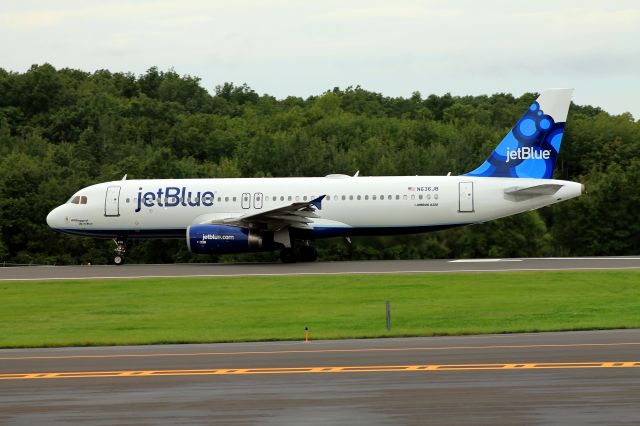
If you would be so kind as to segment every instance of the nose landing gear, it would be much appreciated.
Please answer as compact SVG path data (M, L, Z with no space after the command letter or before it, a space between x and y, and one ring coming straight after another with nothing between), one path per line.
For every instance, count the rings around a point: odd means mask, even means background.
M114 257L113 261L115 265L121 265L125 263L126 246L126 242L124 239L120 238L116 238L113 240L116 245L116 249L114 251L116 252L116 256Z

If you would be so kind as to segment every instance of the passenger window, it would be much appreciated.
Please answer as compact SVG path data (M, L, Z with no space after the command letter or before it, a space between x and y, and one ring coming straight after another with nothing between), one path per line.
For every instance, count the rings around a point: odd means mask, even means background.
M349 195L349 200L353 200L353 195Z
M398 195L396 195L396 200L399 200L400 198L400 196Z
M229 197L225 197L225 202L228 202L229 201Z
M236 202L236 197L233 197L232 200L234 202Z
M357 200L361 200L361 195L357 195Z
M438 194L434 194L434 199L438 199Z
M346 200L346 196L344 195L343 194L341 198L343 201Z
M221 197L218 197L218 202L219 204L222 200Z
M407 195L403 195L403 200L407 200L408 198L408 196Z
M365 195L364 199L367 200L369 199L369 196L367 195Z
M421 201L423 199L423 195L421 194L420 193L418 197Z
M372 200L376 200L376 195L373 195L372 198Z
M385 196L384 198L384 195L380 195L380 200L384 200Z
M327 202L328 200L329 202L331 198L328 194L326 197Z
M304 196L303 199L303 201L307 201L307 196Z
M273 196L273 200L274 202L277 201L277 196Z
M415 200L415 196L413 193L411 196L411 200Z

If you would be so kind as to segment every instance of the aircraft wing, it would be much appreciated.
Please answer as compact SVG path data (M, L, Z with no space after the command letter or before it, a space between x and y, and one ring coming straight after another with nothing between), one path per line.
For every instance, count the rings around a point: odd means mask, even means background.
M320 217L315 211L321 209L321 202L327 195L323 195L309 201L298 202L268 210L260 211L234 217L220 218L214 218L206 220L200 223L213 223L244 226L251 224L266 224L269 229L279 229L288 226L295 228L306 229L311 229L308 223L312 223L314 218Z
M541 184L533 186L525 187L514 187L505 189L504 193L508 195L523 196L531 196L552 195L556 193L564 185L558 184Z

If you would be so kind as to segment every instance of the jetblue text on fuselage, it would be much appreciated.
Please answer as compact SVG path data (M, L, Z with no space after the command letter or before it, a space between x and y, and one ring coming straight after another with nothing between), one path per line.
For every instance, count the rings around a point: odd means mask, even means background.
M149 207L175 207L179 206L188 207L186 206L195 207L202 206L209 207L213 206L215 195L213 191L188 191L186 187L167 187L152 191L143 192L143 188L139 188L137 203L136 213L142 209L142 206Z
M520 147L514 150L507 148L506 157L506 164L511 160L542 159L549 159L551 154L549 150L536 150L532 147Z

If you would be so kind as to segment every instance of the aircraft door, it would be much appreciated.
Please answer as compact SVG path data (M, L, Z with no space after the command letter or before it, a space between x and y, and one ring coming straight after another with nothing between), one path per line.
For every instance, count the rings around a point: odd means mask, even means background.
M459 212L474 212L473 186L473 182L459 182Z
M257 209L261 209L263 205L263 197L262 193L255 193L254 196L254 208Z
M243 193L242 196L241 203L241 207L244 209L248 209L250 208L251 200L251 194L249 193Z
M107 189L105 199L105 216L119 216L119 198L121 187L119 186L109 186Z

